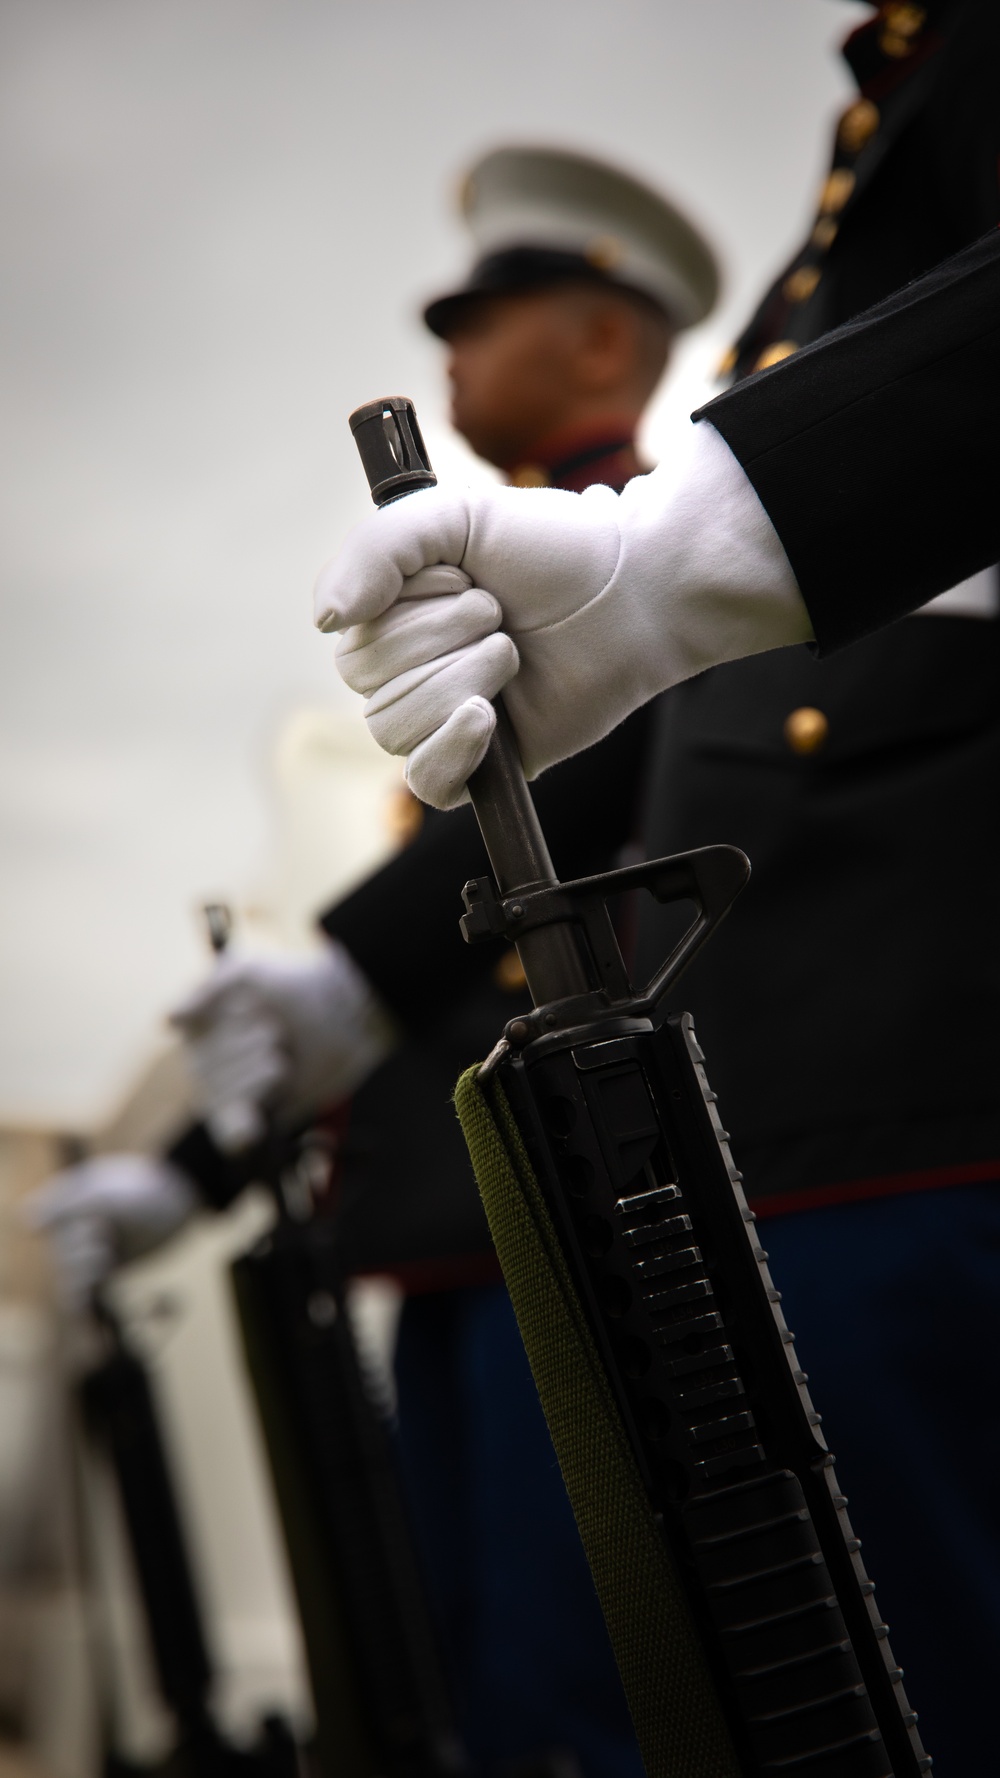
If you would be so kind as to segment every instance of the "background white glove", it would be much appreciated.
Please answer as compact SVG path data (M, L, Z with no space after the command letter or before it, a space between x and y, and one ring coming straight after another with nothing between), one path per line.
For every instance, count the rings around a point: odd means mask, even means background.
M56 1174L26 1199L23 1212L30 1225L49 1238L60 1294L67 1308L75 1312L85 1307L94 1288L103 1283L119 1264L149 1252L173 1235L199 1208L198 1194L184 1172L154 1157L127 1153L96 1156Z
M528 776L596 741L656 693L716 663L810 638L810 623L784 550L750 482L718 433L704 421L697 426L687 469L679 478L663 469L633 480L620 496L598 485L579 495L557 490L491 488L424 491L382 509L358 527L316 584L315 613L320 629L343 631L336 664L349 686L367 695L366 720L385 751L408 755L407 778L417 795L443 809L463 800L464 782L483 756L496 720L489 702L502 687Z
M183 1035L204 1118L217 1144L232 1151L263 1131L245 1132L246 1106L273 1111L282 1121L291 1122L350 1093L390 1051L396 1041L392 1023L369 982L343 946L329 941L319 953L305 957L225 955L207 981L170 1015Z

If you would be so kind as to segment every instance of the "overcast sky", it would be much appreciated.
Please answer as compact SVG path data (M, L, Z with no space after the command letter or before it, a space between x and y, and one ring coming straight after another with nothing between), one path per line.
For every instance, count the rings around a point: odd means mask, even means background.
M440 470L463 466L445 430L438 349L415 320L418 303L461 270L465 252L453 204L459 173L477 153L506 139L559 143L605 154L671 190L716 239L728 274L723 308L687 345L649 429L656 451L701 394L704 375L805 226L848 81L834 47L865 7L846 0L460 0L5 0L0 13L0 211L6 259L2 293L3 607L0 637L0 840L2 844L0 1120L87 1123L108 1109L141 1059L162 1008L201 968L191 908L206 891L244 894L269 844L261 764L282 721L298 705L330 705L359 720L308 617L314 571L368 502L345 422L352 406L387 391L414 395Z

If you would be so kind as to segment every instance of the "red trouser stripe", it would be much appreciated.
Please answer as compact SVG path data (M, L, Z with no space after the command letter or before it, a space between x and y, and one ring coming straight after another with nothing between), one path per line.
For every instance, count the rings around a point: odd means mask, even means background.
M791 1191L751 1198L751 1204L758 1218L839 1204L971 1184L1000 1182L1000 1160L967 1163L906 1173L892 1174L825 1185L802 1191Z

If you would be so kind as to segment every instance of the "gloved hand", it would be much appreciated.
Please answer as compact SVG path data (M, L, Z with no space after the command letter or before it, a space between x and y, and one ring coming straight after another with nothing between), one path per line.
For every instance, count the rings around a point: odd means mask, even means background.
M78 1311L86 1306L92 1293L118 1265L152 1250L176 1232L198 1208L199 1200L193 1185L179 1169L154 1157L127 1153L96 1156L56 1174L26 1199L23 1212L31 1226L49 1237L60 1294L68 1310Z
M719 662L810 638L810 621L780 541L743 470L713 427L701 422L681 478L662 469L632 481L620 496L600 486L579 495L558 490L432 489L393 503L362 522L319 578L314 602L318 627L342 632L336 662L347 684L368 696L365 716L375 738L387 752L408 755L407 780L417 795L443 809L464 799L464 784L485 753L496 719L489 702L502 687L528 777L596 741L656 693Z
M328 941L319 954L302 957L225 955L208 980L170 1015L184 1037L205 1120L218 1146L233 1151L263 1133L263 1120L256 1131L246 1131L247 1107L270 1111L287 1124L350 1093L385 1057L396 1042L391 1020L365 977L344 946Z

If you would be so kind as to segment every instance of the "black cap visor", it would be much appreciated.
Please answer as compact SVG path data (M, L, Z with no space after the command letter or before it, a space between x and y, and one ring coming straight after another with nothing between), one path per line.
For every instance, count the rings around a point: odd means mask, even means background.
M584 281L619 290L626 290L657 308L662 308L650 294L636 290L593 264L582 253L534 247L514 247L482 258L474 267L465 285L458 290L435 299L424 309L423 318L429 329L440 338L447 340L463 312L476 302L492 296L524 293L566 282Z

